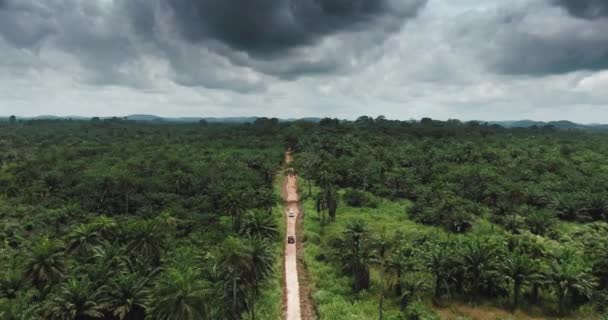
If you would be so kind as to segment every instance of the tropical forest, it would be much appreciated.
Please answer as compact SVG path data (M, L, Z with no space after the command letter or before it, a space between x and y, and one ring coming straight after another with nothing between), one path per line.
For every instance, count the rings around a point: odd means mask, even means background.
M560 128L549 124L512 129L497 124L429 119L401 121L363 116L351 121L327 118L295 120L262 118L236 123L136 121L123 118L38 120L7 118L0 121L0 320L183 320L216 319L423 320L608 319L608 132L587 128Z

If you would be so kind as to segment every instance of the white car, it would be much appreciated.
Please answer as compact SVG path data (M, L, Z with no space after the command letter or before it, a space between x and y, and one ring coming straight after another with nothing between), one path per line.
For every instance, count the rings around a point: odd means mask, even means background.
M291 218L293 218L295 216L294 213L293 209L290 208L288 212L288 216Z

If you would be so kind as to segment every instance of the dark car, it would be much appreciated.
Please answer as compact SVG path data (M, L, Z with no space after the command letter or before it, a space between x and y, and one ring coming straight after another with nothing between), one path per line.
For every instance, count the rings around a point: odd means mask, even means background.
M288 239L288 244L295 244L295 237L293 236L289 236Z

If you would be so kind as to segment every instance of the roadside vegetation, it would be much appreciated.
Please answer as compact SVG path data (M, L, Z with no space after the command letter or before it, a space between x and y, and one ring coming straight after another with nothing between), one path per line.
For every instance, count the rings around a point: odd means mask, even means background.
M305 199L305 251L306 263L316 288L314 298L320 319L500 319L540 319L553 318L598 319L606 312L608 287L608 209L608 141L605 134L576 131L560 131L550 127L510 130L476 123L442 122L425 119L416 123L392 121L363 117L354 122L348 123L325 120L301 139L295 157Z

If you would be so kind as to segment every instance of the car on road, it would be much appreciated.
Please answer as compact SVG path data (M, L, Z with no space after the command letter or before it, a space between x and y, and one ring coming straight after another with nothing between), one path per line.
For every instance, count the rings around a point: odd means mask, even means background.
M288 236L288 241L287 239L288 244L295 244L295 237L293 236Z
M290 208L288 214L289 217L292 218L295 216L293 209Z

